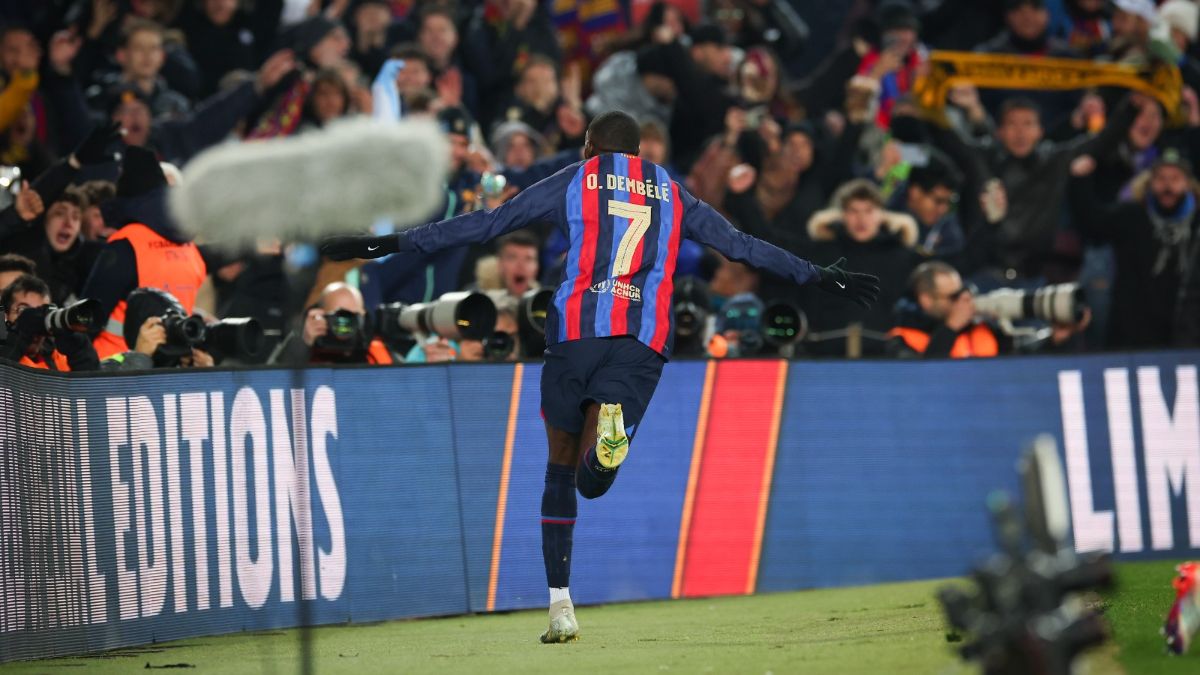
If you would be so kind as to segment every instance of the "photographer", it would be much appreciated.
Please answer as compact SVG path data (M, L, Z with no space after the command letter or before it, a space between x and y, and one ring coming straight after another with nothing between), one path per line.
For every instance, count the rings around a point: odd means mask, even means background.
M99 366L98 358L86 334L69 330L48 331L46 321L50 300L50 290L47 284L37 277L27 274L19 277L0 293L0 304L3 308L7 337L0 349L0 357L12 360L33 368L79 372L96 370Z
M366 326L366 314L361 293L356 289L342 282L335 282L325 286L317 303L306 311L303 326L299 332L293 331L276 349L267 363L296 366L320 363L364 363L383 365L402 362L401 358L395 354L379 339L368 334Z
M1016 351L1072 350L1074 338L1086 328L1091 318L1090 311L1068 286L1053 286L1030 292L1002 289L977 298L952 266L940 261L929 261L917 267L910 279L910 295L895 304L896 326L890 332L887 353L897 357L950 358L991 357ZM1031 320L1050 323L1048 330L1042 322L1015 328L1010 322Z
M887 344L887 353L903 358L955 358L992 357L1013 351L1013 341L992 323L977 320L973 294L953 267L940 261L929 261L918 266L911 276L912 299L903 299L896 305L896 325L889 333L892 339Z
M107 371L130 371L179 367L212 367L215 363L212 355L178 338L173 339L164 319L172 318L179 320L189 316L177 299L168 292L152 288L138 288L126 298L127 310L123 333L126 343L135 345L134 349L110 356L101 363L101 369Z

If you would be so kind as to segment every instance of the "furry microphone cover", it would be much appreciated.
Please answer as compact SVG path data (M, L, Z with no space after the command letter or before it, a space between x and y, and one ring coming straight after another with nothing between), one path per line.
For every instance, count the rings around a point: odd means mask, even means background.
M442 200L449 159L448 143L435 123L422 121L386 122L359 118L335 123L325 129L289 138L223 145L204 152L185 167L181 183L170 190L170 209L178 225L204 242L228 245L251 245L256 239L315 240L329 234L363 232L375 221L383 216L403 226L425 221Z

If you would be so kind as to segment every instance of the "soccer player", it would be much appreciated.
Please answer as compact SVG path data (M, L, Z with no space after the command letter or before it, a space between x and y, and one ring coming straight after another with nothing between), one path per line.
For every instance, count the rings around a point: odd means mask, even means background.
M612 486L671 352L673 338L672 279L681 240L686 238L800 284L810 284L868 307L878 297L878 278L842 269L841 260L829 267L819 267L739 231L707 204L694 198L661 167L639 157L640 130L633 118L621 112L608 112L596 117L588 127L584 151L585 159L526 189L501 206L385 236L339 236L325 239L320 250L335 260L378 257L397 252L430 253L450 247L485 241L536 222L550 221L566 233L570 242L565 272L547 315L545 360L541 382L541 399L550 450L541 509L543 555L550 594L550 624L540 640L546 643L574 641L580 633L568 589L573 528L577 514L576 491L588 500L602 495Z

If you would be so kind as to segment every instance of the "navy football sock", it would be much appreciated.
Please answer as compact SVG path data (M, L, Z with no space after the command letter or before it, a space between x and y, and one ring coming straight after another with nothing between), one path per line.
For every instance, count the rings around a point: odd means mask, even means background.
M600 464L596 453L595 446L591 446L585 453L576 469L575 477L580 495L587 499L593 499L604 495L612 485L615 480L618 470L605 468Z
M577 515L577 503L575 491L575 471L571 466L548 463L541 509L542 549L549 588L566 588L569 583L573 528Z

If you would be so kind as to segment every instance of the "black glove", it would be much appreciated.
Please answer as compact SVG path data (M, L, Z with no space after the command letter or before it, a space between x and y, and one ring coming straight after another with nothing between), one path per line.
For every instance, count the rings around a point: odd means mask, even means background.
M40 335L47 334L45 322L49 309L48 305L39 307L32 307L22 310L13 324L12 332L28 341Z
M93 371L99 369L99 358L87 334L70 331L56 331L53 336L55 349L66 357L71 371L76 372Z
M334 236L324 239L320 246L320 252L332 260L341 261L359 258L364 259L372 259L399 252L400 248L400 237L394 234L382 236L362 235Z
M115 160L115 153L109 150L122 135L119 123L114 122L106 124L102 123L94 127L88 135L71 154L81 166L100 164Z
M0 346L0 357L15 361L24 356L30 345L36 337L46 333L45 326L46 307L30 308L23 310L14 322L8 326L7 338Z
M844 257L828 267L817 267L820 277L817 286L826 292L852 300L865 309L869 309L878 297L880 289L878 277L872 275L847 271L842 267L846 260Z

